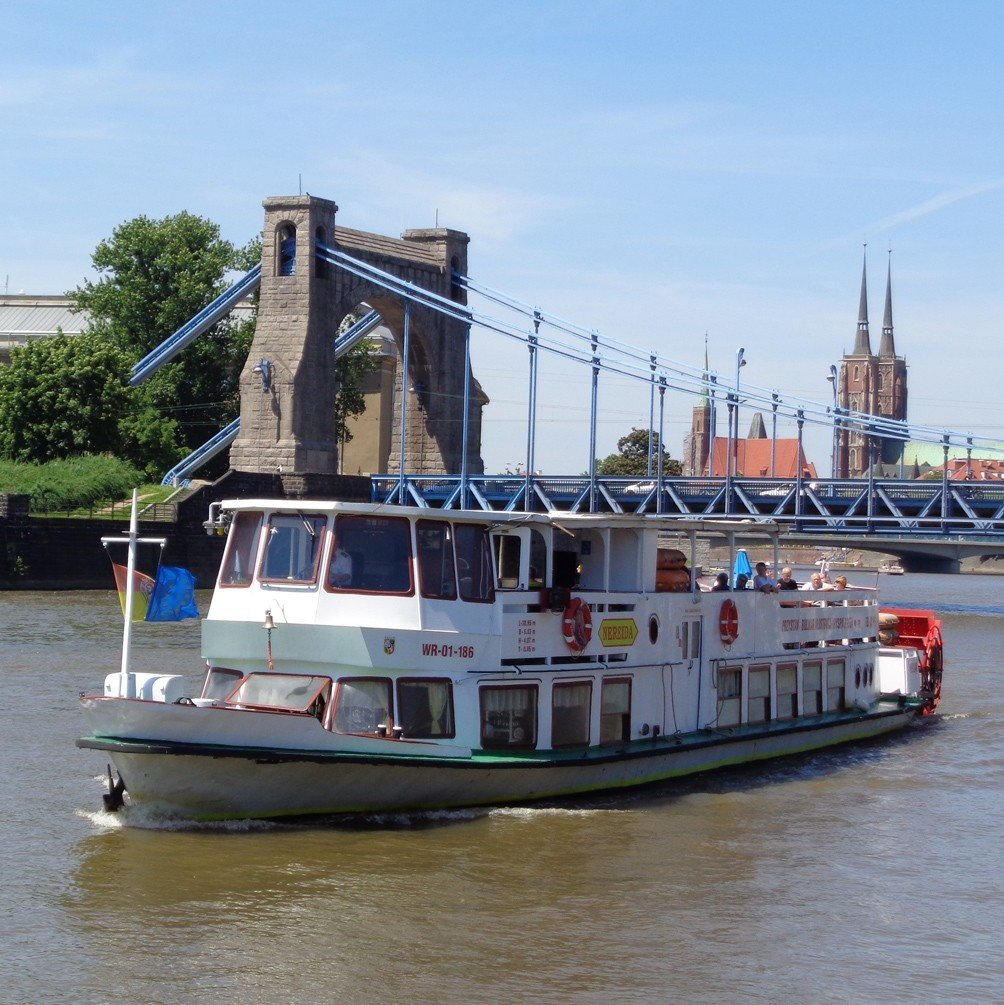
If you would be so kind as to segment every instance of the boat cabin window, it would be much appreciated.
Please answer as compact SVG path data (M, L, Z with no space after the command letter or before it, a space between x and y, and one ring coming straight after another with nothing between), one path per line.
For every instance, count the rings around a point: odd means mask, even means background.
M244 675L239 671L209 666L201 695L203 699L223 700L234 691L235 686Z
M336 732L351 733L373 733L381 729L385 731L390 727L392 720L391 683L388 678L344 678L338 684L333 717L333 727Z
M742 669L737 667L733 668L718 667L717 676L717 715L716 722L719 727L739 725L741 721L742 685Z
M327 589L357 593L411 594L413 590L412 573L411 525L407 519L398 517L368 516L343 514L337 516L334 529L335 545L325 582Z
M324 515L290 514L275 513L270 516L265 548L258 579L263 582L308 583L316 582L326 521Z
M418 520L416 525L420 590L422 596L432 599L456 600L457 592L453 531L452 525L446 521L430 520Z
M220 576L220 585L224 587L247 587L251 583L258 553L263 516L262 512L241 511L237 513L231 526Z
M451 682L447 679L417 678L402 678L397 683L397 697L398 723L402 728L404 737L421 738L439 738L455 736L455 729Z
M331 686L330 678L321 676L295 675L268 672L264 673L254 673L245 678L228 698L229 703L260 708L270 708L314 714L318 714L319 702L322 710Z
M542 532L532 528L508 528L503 532L496 531L494 538L494 548L498 578L498 587L505 590L520 589L540 590L547 580L547 548Z
M817 662L806 662L803 667L803 715L813 715L822 714L823 708L821 681L821 664Z
M771 720L770 681L770 666L758 666L749 668L748 685L748 699L747 722L752 723L763 723Z
M600 728L600 744L612 744L628 741L630 736L631 680L626 678L603 680L601 692Z
M521 540L519 535L496 535L496 561L498 572L498 584L500 589L517 589L520 584L520 574Z
M841 659L827 661L826 673L827 681L827 701L826 706L828 711L834 711L843 709L845 705L845 661Z
M538 690L537 685L515 686L485 686L480 689L481 742L484 749L533 749L537 744L537 708Z
M588 746L590 737L590 728L592 685L590 681L555 683L552 696L551 746L555 748Z
M494 574L489 536L487 526L474 524L459 523L454 526L456 538L456 547L460 597L464 600L476 602L494 602Z
M797 694L797 673L795 664L779 664L776 673L777 707L777 720L788 720L798 716Z

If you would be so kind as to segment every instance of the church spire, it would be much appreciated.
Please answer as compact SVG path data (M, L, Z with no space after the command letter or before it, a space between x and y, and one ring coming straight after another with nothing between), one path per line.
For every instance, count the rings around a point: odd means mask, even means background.
M863 255L863 263L859 314L854 349L852 355L858 356L863 355L871 355L867 299L866 253L867 245L865 245L865 251Z
M887 275L887 284L885 304L885 311L879 352L879 356L885 358L895 358L895 352L892 313L891 272L891 248L889 254L889 263Z

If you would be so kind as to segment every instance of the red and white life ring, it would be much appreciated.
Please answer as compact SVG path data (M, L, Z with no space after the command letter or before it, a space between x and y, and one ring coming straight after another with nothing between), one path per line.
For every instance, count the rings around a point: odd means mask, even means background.
M734 601L726 598L721 605L719 619L720 638L723 643L730 645L735 642L739 634L739 616L737 607Z
M562 629L564 641L573 652L580 652L588 645L592 637L592 620L590 608L581 598L572 598L563 612Z

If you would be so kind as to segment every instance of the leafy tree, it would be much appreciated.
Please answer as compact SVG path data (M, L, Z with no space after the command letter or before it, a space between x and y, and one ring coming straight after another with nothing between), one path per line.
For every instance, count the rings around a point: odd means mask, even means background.
M227 273L244 265L254 253L254 245L239 250L220 236L218 225L185 211L157 221L141 216L120 225L92 254L92 263L100 278L95 282L87 281L69 293L78 309L90 312L89 332L118 346L134 364L201 310L227 287ZM156 415L172 430L175 447L194 449L234 417L239 408L239 375L253 335L253 323L224 319L138 388L136 411L148 419ZM138 421L133 425L137 444L143 439ZM156 437L162 447L166 438L163 430Z
M176 427L172 421L160 422L143 403L136 391L128 386L130 358L118 345L90 332L71 337L59 334L54 337L36 340L12 351L10 365L0 368L0 456L15 461L39 463L86 454L114 453L153 473L164 470L177 460L180 454L174 442Z
M648 472L649 442L649 431L645 429L632 428L631 432L619 439L617 444L618 453L609 455L597 463L597 474L610 476L646 476ZM680 462L671 458L667 452L663 449L663 475L680 475L682 470ZM652 438L654 448L652 462L653 475L656 471L658 463L659 435L654 432Z

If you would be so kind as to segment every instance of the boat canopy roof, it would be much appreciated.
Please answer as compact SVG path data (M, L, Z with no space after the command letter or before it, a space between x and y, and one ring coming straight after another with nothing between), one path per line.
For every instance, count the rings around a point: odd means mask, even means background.
M221 504L222 509L236 511L261 511L296 513L311 512L406 516L418 519L440 519L466 523L489 524L493 529L508 526L556 526L572 532L598 528L614 528L656 530L675 535L763 540L776 538L780 532L779 524L740 520L668 517L656 514L581 513L555 510L544 513L511 512L505 511L440 509L381 503L368 503L337 501L246 498L237 500L224 500Z

